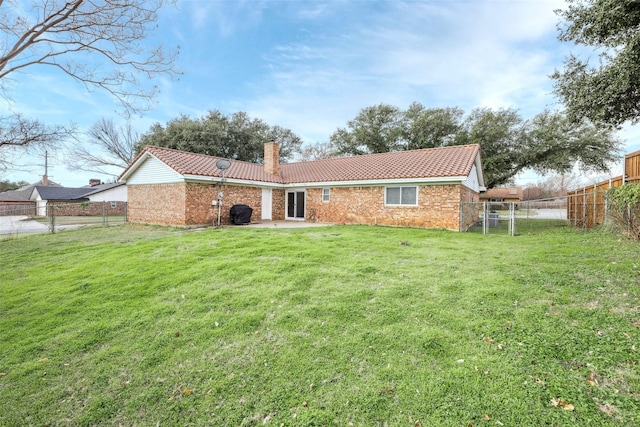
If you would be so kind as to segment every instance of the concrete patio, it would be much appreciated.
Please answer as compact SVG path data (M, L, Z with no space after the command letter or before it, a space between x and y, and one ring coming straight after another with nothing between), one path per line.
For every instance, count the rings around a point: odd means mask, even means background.
M281 220L275 221L265 221L253 223L247 225L239 226L228 226L231 227L240 227L263 228L300 228L323 227L327 226L336 225L329 223L314 223L303 221L299 221L291 220L287 221Z

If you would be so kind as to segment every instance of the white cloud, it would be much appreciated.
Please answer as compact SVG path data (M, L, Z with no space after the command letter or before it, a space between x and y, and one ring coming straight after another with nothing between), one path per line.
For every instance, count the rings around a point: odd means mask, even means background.
M226 38L238 33L257 26L262 20L262 12L267 6L266 2L247 0L221 1L204 1L184 0L179 2L178 7L178 11L189 14L190 25L192 29L205 33L213 29L221 37Z
M232 1L180 0L177 8L163 8L159 24L161 29L150 42L183 46L178 65L186 72L179 82L164 78L154 79L161 91L151 112L135 118L136 129L144 133L155 122L165 123L183 113L196 118L215 108L227 114L243 110L257 118L292 129L308 143L326 141L332 133L368 106L386 102L404 109L414 100L428 107L458 106L468 112L475 107L514 107L528 117L557 104L548 75L562 65L562 60L571 47L557 41L555 8L565 8L565 0L383 1ZM79 83L44 73L16 83L16 108L42 118L49 123L64 122L70 118L86 127L101 117L112 117L118 107L109 96L99 92L88 93ZM640 132L630 126L621 134L628 139L628 146L639 148Z
M254 83L257 96L247 102L258 117L291 127L296 133L309 135L310 141L325 140L338 126L342 126L364 107L384 102L404 107L414 100L429 106L459 106L467 110L479 106L520 108L524 113L535 114L554 102L548 77L555 65L553 55L536 43L546 40L554 49L556 18L552 11L562 1L512 2L491 2L384 3L389 8L361 23L356 20L339 34L330 26L325 33L316 33L303 43L290 43L274 47L265 58L269 63L269 74Z

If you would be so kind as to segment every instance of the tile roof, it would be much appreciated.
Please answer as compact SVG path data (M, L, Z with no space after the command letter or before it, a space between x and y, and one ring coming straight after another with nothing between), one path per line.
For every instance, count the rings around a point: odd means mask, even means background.
M221 171L216 166L216 162L224 158L199 154L161 147L151 146L146 146L139 154L123 173L120 177L124 176L128 171L145 153L149 153L160 160L178 173L184 175L192 175L210 177L221 177ZM266 182L282 183L282 180L265 172L262 164L252 163L228 159L231 163L230 168L225 171L225 178Z
M263 165L253 163L231 160L231 167L225 171L225 177L231 179L246 180L270 183L305 183L424 178L466 177L470 173L480 149L478 144L456 146L375 154L358 156L326 159L314 161L290 163L280 163L280 176L274 176L264 172ZM210 177L221 177L221 172L216 166L216 162L222 158L148 145L127 168L120 177L124 177L143 155L147 153L154 156L180 174Z
M375 180L416 178L437 178L467 176L470 172L479 151L479 145L469 145L394 152L349 157L325 159L309 162L303 162L281 165L282 175L289 182L321 182Z

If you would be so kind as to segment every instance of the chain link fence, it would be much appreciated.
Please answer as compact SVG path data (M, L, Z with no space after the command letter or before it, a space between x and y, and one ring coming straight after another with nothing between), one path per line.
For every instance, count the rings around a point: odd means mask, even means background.
M35 203L30 206L14 206L10 209L0 210L0 236L7 236L31 233L38 233L47 232L54 233L61 230L83 227L96 226L104 227L122 225L127 222L127 202L112 202L48 203L39 205Z
M461 203L461 231L493 235L513 236L523 234L533 233L545 229L567 226L567 207L565 198L538 200L515 203L499 203L483 202Z

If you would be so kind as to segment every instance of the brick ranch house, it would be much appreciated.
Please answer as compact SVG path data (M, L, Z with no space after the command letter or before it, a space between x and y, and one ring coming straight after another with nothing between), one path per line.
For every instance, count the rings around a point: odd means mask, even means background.
M279 164L279 145L273 141L265 143L264 165L228 159L231 166L223 174L215 165L221 158L147 145L118 178L128 185L128 222L190 227L215 224L219 207L215 205L219 192L223 194L221 214L223 224L230 224L229 209L236 204L245 204L253 208L252 221L287 220L332 223L402 226L456 230L465 229L475 220L469 214L468 224L461 224L461 202L478 202L480 191L485 191L479 145L456 146Z

